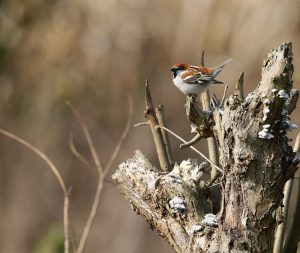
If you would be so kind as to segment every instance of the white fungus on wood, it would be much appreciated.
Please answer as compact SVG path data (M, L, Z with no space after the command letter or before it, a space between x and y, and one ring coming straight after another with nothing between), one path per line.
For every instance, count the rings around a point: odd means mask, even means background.
M198 232L200 232L205 228L203 226L199 225L193 225L190 230L190 234L194 234Z
M172 213L176 213L180 214L184 213L186 209L184 200L176 196L171 200L170 199L169 204L172 211Z
M201 223L202 225L209 226L213 227L218 226L217 220L216 219L216 215L215 215L211 213L208 214L207 213Z
M258 137L262 139L270 139L275 138L273 137L275 136L270 133L268 128L263 128L263 130L262 130L258 133Z
M247 103L251 102L251 100L255 97L255 93L253 92L252 92L248 94L245 100Z
M285 90L280 90L277 95L281 98L284 99L288 99L289 97L289 96L286 92Z

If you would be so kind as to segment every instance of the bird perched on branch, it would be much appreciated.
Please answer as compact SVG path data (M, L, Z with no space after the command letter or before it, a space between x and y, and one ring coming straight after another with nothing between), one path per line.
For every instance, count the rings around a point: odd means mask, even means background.
M224 66L233 59L229 59L219 65L215 67L195 66L187 64L176 64L172 66L171 70L173 73L173 81L176 87L182 92L186 95L197 95L207 90L211 84L224 84L221 81L215 80L216 76L223 70Z

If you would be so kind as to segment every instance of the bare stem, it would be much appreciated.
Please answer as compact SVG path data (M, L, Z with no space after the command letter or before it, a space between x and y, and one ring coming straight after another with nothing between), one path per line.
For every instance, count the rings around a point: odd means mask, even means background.
M69 139L69 147L73 155L84 165L88 168L94 173L93 167L88 160L83 157L77 149L75 145L74 144L73 135L71 132Z
M215 166L217 170L223 174L225 172L220 168L212 161L203 154L193 146L190 146L191 149L198 154L213 166ZM188 143L185 140L175 133L169 129L165 127L159 125L155 127L163 129L168 132L175 137L184 143Z
M276 247L282 251L280 252L286 252L286 253L294 251L297 247L297 244L299 239L299 235L298 231L300 223L298 218L300 213L300 200L299 202L300 194L300 184L294 184L295 178L300 178L300 170L298 169L295 174L294 177L287 182L284 189L284 223L279 225L276 232L275 243L280 245ZM297 201L293 211L291 211L291 218L292 222L287 231L283 224L287 222L288 210L290 199L290 197L292 190L295 192L295 198ZM294 152L300 152L300 133L298 133L294 146Z
M150 126L154 141L159 161L161 169L165 171L168 171L171 166L170 165L168 161L168 157L166 147L165 147L161 129L155 127L159 125L158 120L155 113L154 107L152 102L152 98L150 92L148 80L146 80L146 99L145 97L146 103L146 107L145 116Z
M14 140L29 149L42 159L48 166L55 176L63 192L64 196L64 205L63 209L64 225L64 251L65 253L69 253L69 195L67 189L67 188L62 177L57 168L51 160L41 151L28 142L12 133L2 129L0 129L0 133L8 137L9 138Z
M236 90L238 91L239 97L243 102L244 100L244 91L243 87L244 81L244 72L241 72L238 80L236 84Z
M131 125L133 111L132 106L132 100L129 96L129 112L127 122L124 130L110 158L103 171L100 160L96 152L91 136L87 127L81 118L80 114L77 111L69 102L68 104L75 115L86 138L87 142L98 172L98 178L97 187L93 202L90 213L84 228L77 250L77 253L82 253L86 244L87 239L94 221L99 206L100 200L101 195L103 190L105 177L109 171L118 154L123 143L128 134L130 127L130 123Z
M86 244L87 239L91 228L93 224L98 208L100 200L100 198L103 188L104 183L103 185L104 180L103 173L99 176L98 180L96 192L93 202L92 206L88 219L84 228L82 236L80 240L79 245L77 249L77 253L82 253Z
M186 143L181 144L180 147L181 148L183 149L188 147L196 143L201 139L202 139L202 137L200 133L197 133L191 140Z
M206 139L208 140L207 141L209 154L210 161L211 159L217 166L219 165L218 152L216 142L213 136ZM201 99L202 106L204 111L210 111L210 102L209 104L210 99L209 92L207 91L203 93L202 94L200 99ZM215 178L218 172L216 168L213 165L212 167L211 174L211 178Z
M126 125L120 138L109 160L104 170L104 176L106 176L110 169L117 156L118 155L123 143L127 136L129 132L132 120L133 112L132 98L129 95L128 100L129 106L128 111L129 111Z
M66 103L72 111L77 119L84 134L86 139L95 164L99 174L101 174L103 170L100 160L97 154L94 146L93 141L86 125L78 112L73 106L70 102L66 102Z
M168 133L164 130L162 128L162 135L166 150L168 158L169 165L173 164L172 163L173 158L172 153L171 146L169 140ZM165 114L163 105L158 105L156 109L156 114L158 121L159 125L166 126Z

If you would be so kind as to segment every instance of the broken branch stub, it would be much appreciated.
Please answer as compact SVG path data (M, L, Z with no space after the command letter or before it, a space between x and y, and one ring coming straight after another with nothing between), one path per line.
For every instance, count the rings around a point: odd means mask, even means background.
M190 121L192 130L191 131L192 133L199 134L201 138L205 138L212 137L213 135L212 127L214 123L213 119L212 118L212 113L208 111L203 111L201 110L196 96L187 96L186 99L186 105L185 103L186 110L186 114L189 121Z
M168 171L171 165L169 163L168 155L166 147L166 144L164 143L164 139L160 128L157 128L158 124L159 126L158 120L156 116L155 109L153 105L152 99L149 86L148 80L146 80L146 95L145 99L146 105L146 109L144 113L146 119L151 129L159 161L161 169L164 171Z
M292 90L292 43L283 43L279 48L270 52L264 64L261 81L257 88L242 101L238 95L233 95L225 100L223 111L215 110L211 113L198 112L198 108L194 107L196 101L189 98L187 111L196 125L208 124L210 130L216 139L219 147L219 160L224 172L221 181L222 196L221 207L216 217L212 214L204 215L211 210L205 189L206 182L202 178L201 171L195 163L174 166L173 170L167 174L156 171L141 154L122 164L113 177L120 190L132 204L136 212L143 215L147 220L172 246L176 252L244 252L272 252L276 224L281 222L279 213L282 205L284 184L294 173L299 162L289 143L286 133L296 127L290 122L289 113L294 109L297 98L297 92Z

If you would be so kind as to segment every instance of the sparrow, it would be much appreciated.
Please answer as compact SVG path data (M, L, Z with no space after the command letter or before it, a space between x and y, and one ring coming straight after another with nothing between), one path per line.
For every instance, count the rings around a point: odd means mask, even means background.
M221 81L215 80L216 76L223 70L224 66L233 59L229 59L224 62L218 66L214 67L196 66L188 64L174 64L170 70L173 72L173 81L175 86L183 93L188 96L193 95L197 95L207 90L210 85L215 84L224 84Z

